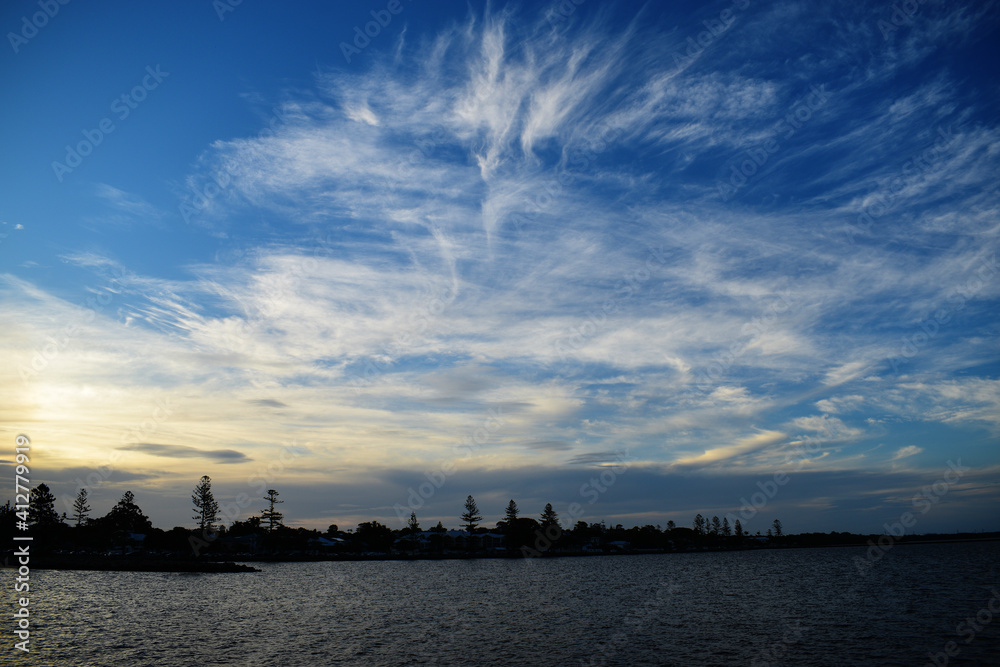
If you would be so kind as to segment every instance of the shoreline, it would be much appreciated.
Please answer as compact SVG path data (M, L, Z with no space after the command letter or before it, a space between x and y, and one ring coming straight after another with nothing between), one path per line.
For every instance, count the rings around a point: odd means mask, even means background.
M145 559L140 555L123 557L85 556L50 556L39 558L35 569L60 570L185 573L227 573L262 572L250 563L348 562L383 561L428 561L497 559L518 560L532 558L570 558L612 556L637 556L654 555L818 548L866 548L868 544L842 543L821 545L755 545L747 548L731 549L710 548L675 551L659 549L633 550L613 552L540 552L538 556L524 556L519 553L486 553L402 554L383 554L379 553L359 554L292 555L286 554L262 555L221 560L189 560L158 557ZM896 545L904 545L994 542L1000 541L1000 535L982 538L914 540L897 541Z
M157 558L145 559L140 557L116 558L91 556L85 557L66 557L42 557L32 563L32 568L39 570L119 571L128 572L202 573L226 573L261 572L257 567L232 561L192 561Z

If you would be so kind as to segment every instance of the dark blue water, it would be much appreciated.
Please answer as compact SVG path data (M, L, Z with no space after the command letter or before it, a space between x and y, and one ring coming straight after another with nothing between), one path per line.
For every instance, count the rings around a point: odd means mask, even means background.
M8 621L1 664L76 665L722 665L923 665L953 640L960 651L947 664L1000 665L1000 613L994 621L987 605L1000 584L1000 543L896 546L861 576L853 560L862 549L796 550L550 559L262 564L262 573L208 575L38 571L32 573L32 656L13 651L13 624ZM970 640L959 624L985 609L992 617ZM2 573L10 610L12 571Z

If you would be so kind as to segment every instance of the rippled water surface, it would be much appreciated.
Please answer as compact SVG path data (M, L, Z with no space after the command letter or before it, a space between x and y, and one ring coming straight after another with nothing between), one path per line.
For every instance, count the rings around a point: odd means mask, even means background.
M865 550L850 548L521 560L338 562L260 565L262 573L206 575L57 571L32 572L32 656L14 655L9 638L0 664L77 665L579 665L923 665L953 639L961 650L948 664L1000 665L1000 613L967 643L968 633L958 636L959 623L985 609L1000 586L1000 543L897 545L862 577L854 561ZM12 571L3 570L7 609L11 610Z

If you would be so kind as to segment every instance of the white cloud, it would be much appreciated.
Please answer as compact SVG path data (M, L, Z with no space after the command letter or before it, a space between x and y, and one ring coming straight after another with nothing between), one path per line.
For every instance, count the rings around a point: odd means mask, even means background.
M741 456L778 443L786 439L787 435L783 432L764 430L753 435L742 438L732 445L717 447L706 450L703 454L679 459L673 465L680 466L694 466L712 464L724 461Z
M910 445L898 449L893 455L892 459L894 461L913 456L922 452L923 449L914 445Z

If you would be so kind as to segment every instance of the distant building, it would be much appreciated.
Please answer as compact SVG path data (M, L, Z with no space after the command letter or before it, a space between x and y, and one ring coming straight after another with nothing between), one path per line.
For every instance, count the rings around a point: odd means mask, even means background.
M447 530L442 532L436 531L424 531L402 537L395 540L395 548L400 551L414 550L420 553L437 553L464 552L470 549L484 549L490 551L496 551L504 548L505 536L498 533L481 533L470 535L467 531L457 530Z
M308 546L313 549L317 549L323 551L331 551L336 550L345 544L345 540L341 538L320 536L321 537L309 539Z

